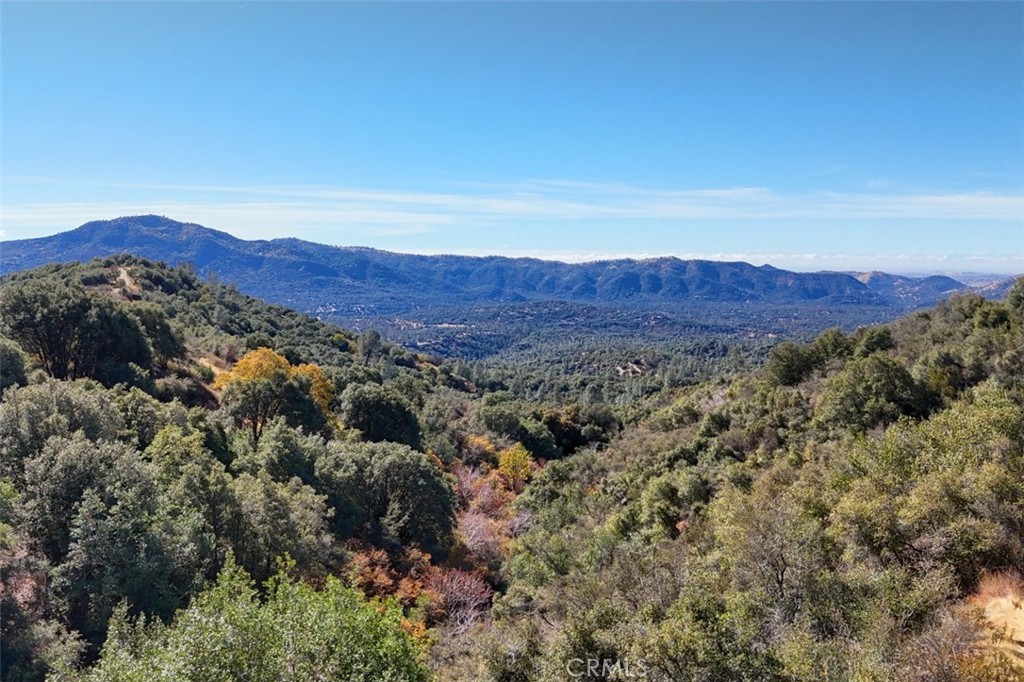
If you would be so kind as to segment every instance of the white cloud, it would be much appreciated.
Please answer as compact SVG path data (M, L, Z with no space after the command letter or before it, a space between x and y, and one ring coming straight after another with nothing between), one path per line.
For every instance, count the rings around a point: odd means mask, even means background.
M363 206L337 206L291 202L254 201L194 203L190 202L29 204L4 208L4 220L20 237L40 229L57 230L72 229L88 221L128 215L152 214L165 215L184 222L193 222L217 229L227 230L247 239L270 239L301 231L331 229L341 240L348 236L395 236L428 232L453 221L444 214Z
M420 191L317 185L185 185L76 183L99 196L128 196L132 200L20 204L3 206L3 227L7 238L25 238L71 229L87 221L152 212L230 232L246 239L262 239L293 236L330 244L391 244L388 238L446 232L433 241L450 246L472 230L509 230L539 225L551 230L589 229L588 221L619 225L627 232L630 224L706 227L708 219L741 226L744 221L802 219L820 220L823 224L840 220L906 220L996 222L1022 225L1019 249L1009 245L1006 253L947 256L928 254L904 256L803 253L675 253L678 257L749 261L799 269L846 269L916 267L945 267L952 260L962 265L974 263L980 269L1011 272L1024 270L1024 196L1019 194L973 193L898 194L882 193L785 193L762 187L667 189L620 184L539 179L507 184L466 184L449 186L446 191ZM667 253L627 253L524 250L513 248L461 251L475 256L494 252L575 261L615 257L654 257ZM401 249L412 249L425 240L413 240Z
M122 185L93 183L98 188L159 197L155 202L30 204L5 206L5 224L19 231L58 224L69 229L86 220L138 212L166 212L176 218L208 222L225 229L264 230L326 226L379 234L376 229L423 231L441 226L486 224L518 219L569 221L604 219L681 221L699 219L750 220L804 218L828 220L881 218L941 220L1020 221L1024 224L1024 194L969 193L901 194L881 193L784 193L761 187L655 189L616 183L591 183L563 180L535 180L503 185L464 185L463 191L434 192L311 185Z

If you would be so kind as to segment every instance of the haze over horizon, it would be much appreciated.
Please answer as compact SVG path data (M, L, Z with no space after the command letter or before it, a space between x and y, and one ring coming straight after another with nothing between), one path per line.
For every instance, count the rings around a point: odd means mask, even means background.
M156 213L252 239L291 237L341 246L359 245L399 252L524 256L571 261L664 256L745 261L796 270L882 270L890 272L1024 272L1024 6L1019 3L243 3L8 3L2 8L2 239L44 236L116 216Z

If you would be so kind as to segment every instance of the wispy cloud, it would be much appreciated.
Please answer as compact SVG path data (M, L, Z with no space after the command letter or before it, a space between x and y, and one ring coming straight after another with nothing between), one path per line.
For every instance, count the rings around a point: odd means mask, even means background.
M130 201L7 204L3 209L3 223L11 236L23 236L43 230L70 229L88 220L140 213L158 213L234 231L248 238L328 230L340 240L356 235L373 237L420 233L450 228L495 227L518 221L543 221L552 225L592 220L639 221L670 221L675 225L697 220L858 219L1006 221L1024 222L1024 195L988 192L915 194L818 192L805 194L780 192L764 187L669 189L610 183L590 183L567 180L535 180L501 185L463 185L443 191L422 191L314 185L201 185L78 183L78 187L95 187L98 194L132 196Z
M295 236L324 243L369 245L423 253L500 254L577 262L622 257L639 259L664 256L770 264L796 270L978 271L1012 273L1024 271L1024 195L988 192L932 193L841 192L789 193L762 187L655 188L625 184L542 179L503 184L461 183L427 191L317 185L208 185L91 183L36 179L40 183L59 185L52 194L93 195L105 200L7 204L1 206L3 238L26 238L71 229L87 221L152 212L225 230L248 240ZM921 244L921 253L885 254L886 243L859 243L855 233L845 240L804 240L790 252L735 237L747 227L773 219L783 234L788 220L814 224L854 220L853 224L897 226L904 221L928 221L960 232L965 224L1004 235L1019 231L1019 243L1005 242L1001 253L990 239L974 253L936 253L931 244ZM731 230L730 239L662 240L662 252L650 235L682 232L692 226L695 234ZM593 229L616 229L621 238L592 240ZM593 250L571 248L572 243L588 244ZM517 240L515 234L533 235Z
M42 229L71 229L91 220L104 219L127 215L158 214L219 229L229 230L241 237L250 239L273 238L292 234L299 230L331 229L337 231L339 237L351 235L388 237L429 232L453 222L453 218L442 213L405 210L395 206L388 208L368 205L334 206L320 202L310 203L283 201L194 202L163 202L131 203L109 202L97 203L79 202L59 204L28 204L3 208L4 222L20 235Z

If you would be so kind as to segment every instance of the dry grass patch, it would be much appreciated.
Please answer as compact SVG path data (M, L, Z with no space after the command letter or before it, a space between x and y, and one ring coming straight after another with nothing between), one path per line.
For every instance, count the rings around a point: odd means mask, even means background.
M1024 670L1024 580L1018 570L1009 569L986 575L982 578L976 591L968 600L970 604L982 610L989 625L997 638L996 646L1013 660L1019 666Z

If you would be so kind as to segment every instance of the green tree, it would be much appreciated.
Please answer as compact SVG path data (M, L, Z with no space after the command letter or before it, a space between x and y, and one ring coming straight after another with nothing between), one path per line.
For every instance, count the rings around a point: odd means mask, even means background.
M358 351L360 356L367 363L375 357L383 352L384 348L381 336L376 330L368 330L360 335L357 340Z
M919 415L924 412L926 402L921 391L905 368L895 361L880 354L875 354L851 361L842 372L829 379L816 412L816 417L823 422L862 431L880 424L891 423L902 415Z
M130 303L127 310L138 320L148 339L155 359L160 365L165 366L169 361L182 358L187 355L187 349L181 335L171 324L163 307L156 303L139 301Z
M124 425L120 438L141 450L146 448L157 434L168 422L184 420L184 409L178 404L165 405L137 387L128 387L120 385L110 389L108 395L120 412Z
M115 604L125 598L134 610L169 616L194 586L194 579L199 570L193 516L184 516L177 525L163 512L161 495L150 466L130 446L115 442L91 442L78 432L69 438L49 438L40 454L26 461L23 489L17 505L19 529L51 564L50 582L57 608L67 626L80 632L95 648L103 641L107 620Z
M19 346L11 340L0 337L0 392L12 385L24 386L27 382L24 354Z
M340 682L427 682L431 676L422 662L422 653L401 627L401 610L394 604L368 603L360 593L329 577L321 591L281 575L269 582L266 601L259 600L255 586L240 568L228 565L212 588L203 593L167 627L157 622L132 622L121 609L111 622L111 634L96 666L77 674L68 672L69 679L115 682L220 682L226 680L247 680L251 682L298 682L308 680L330 680Z
M273 479L284 483L296 476L304 483L312 485L315 479L314 468L315 461L326 452L326 442L323 437L317 434L304 434L299 430L288 425L282 417L272 419L265 429L259 442L255 445L247 441L240 442L236 440L234 456L231 466L232 472L247 472L255 475L262 471L269 473Z
M891 350L897 346L891 330L887 327L867 327L858 329L854 337L856 344L854 351L857 357L865 357L879 351Z
M63 563L69 549L73 522L86 492L91 491L106 495L105 502L113 506L119 488L131 489L143 487L149 496L156 495L143 461L133 449L122 443L106 441L92 442L79 432L69 437L55 437L47 440L41 452L25 462L23 490L19 506L20 528L32 538L43 555L54 565Z
M239 563L257 580L265 580L272 575L276 559L286 554L294 558L305 574L315 576L322 575L327 567L333 566L339 558L337 551L332 547L328 533L328 524L332 511L325 505L325 498L295 477L284 483L276 481L265 470L255 474L244 473L232 480L231 487L239 509L239 525L227 534Z
M0 311L6 333L31 354L51 376L59 379L94 378L109 386L121 382L140 383L144 378L141 374L152 365L152 352L139 321L124 308L105 296L89 292L78 286L69 286L53 280L40 280L12 286L0 303Z
M89 441L115 441L123 434L125 427L124 419L108 392L93 381L60 382L51 380L40 384L14 388L6 392L0 406L0 474L18 481L22 479L24 464L27 459L41 453L48 440L54 437L68 437L79 431Z
M499 436L513 438L521 433L522 425L518 412L509 404L500 403L498 404L486 404L479 411L479 418L486 429Z
M316 474L337 514L336 527L342 534L353 533L366 540L387 542L399 546L415 545L436 556L442 555L450 544L455 525L455 493L446 475L422 453L397 443L355 444L339 444L333 443L327 454L316 461Z
M1019 326L1024 326L1024 276L1016 280L1008 292L1006 298L1006 302L1010 312L1011 318L1015 319Z
M126 600L133 612L168 618L183 603L201 579L200 558L192 527L175 526L159 507L157 492L150 486L137 485L133 487L120 485L103 494L92 488L85 490L77 506L70 530L70 543L65 561L51 571L51 584L58 607L68 625L79 632L97 649L105 638L109 618L118 602Z
M730 590L705 567L692 567L692 575L680 596L670 607L662 620L654 626L640 650L655 679L678 680L728 680L738 682L766 682L787 680L775 652L768 646L761 631L757 604L749 596Z
M389 389L375 384L351 385L342 393L340 416L345 427L359 430L367 441L374 442L388 441L407 445L413 448L420 448L420 427L416 415L402 397Z
M58 378L73 378L72 374L75 370L75 355L81 330L85 328L90 302L83 289L50 282L34 281L29 283L6 287L5 295L0 301L0 316L6 333L36 358L42 367L52 376Z
M529 418L522 421L518 440L536 457L542 459L551 459L559 457L563 454L558 446L554 436L547 426L535 419Z
M854 342L839 328L834 328L822 332L811 345L811 349L817 355L819 363L825 363L837 359L844 360L852 355L854 351Z
M958 353L947 350L935 350L930 353L920 360L915 368L915 373L930 391L948 401L955 399L965 388L979 379L978 372L972 370Z
M769 476L758 480L751 495L743 494L735 489L729 489L717 496L712 508L716 537L729 559L734 583L749 592L763 608L770 609L777 618L793 623L798 613L808 613L825 605L810 602L813 598L824 599L827 592L818 593L817 584L828 576L823 533L817 520L804 513L797 501L773 486Z
M666 473L651 480L640 497L640 522L651 529L656 537L675 537L679 532L679 523L690 518L697 507L707 501L709 493L705 484L695 472L683 470Z
M781 385L790 386L798 384L807 378L819 365L820 358L812 348L788 341L783 343L771 351L765 370L771 380Z
M289 379L282 387L282 402L280 413L289 425L301 428L308 433L330 434L329 426L335 425L336 421L330 408L333 402L333 387L316 365L300 365L292 368Z
M195 535L198 551L202 553L201 563L208 571L219 570L230 549L232 539L242 537L241 529L243 521L239 502L235 495L231 478L222 462L215 458L206 445L203 433L171 425L158 432L143 454L152 463L155 476L171 516L194 516L196 523ZM204 578L213 579L216 574L207 572Z

